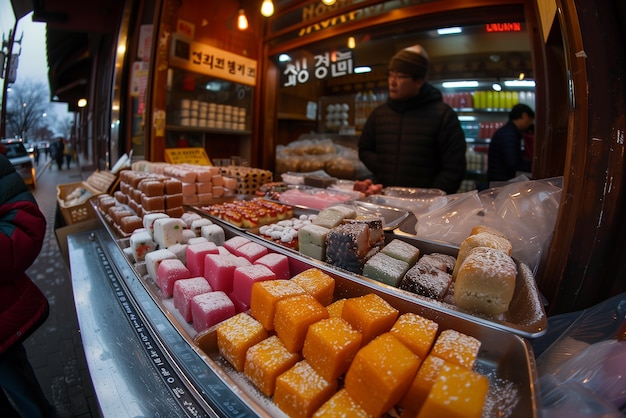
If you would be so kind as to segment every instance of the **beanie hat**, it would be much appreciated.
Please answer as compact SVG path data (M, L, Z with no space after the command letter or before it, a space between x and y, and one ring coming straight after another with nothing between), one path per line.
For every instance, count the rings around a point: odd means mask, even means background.
M428 71L429 64L429 60L421 54L405 49L395 54L391 59L389 66L389 70L409 74L418 78L425 78Z

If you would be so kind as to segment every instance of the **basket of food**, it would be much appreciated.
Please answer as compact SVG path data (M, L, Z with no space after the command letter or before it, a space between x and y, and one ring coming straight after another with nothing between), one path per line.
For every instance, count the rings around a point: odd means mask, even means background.
M96 217L89 202L92 197L97 196L108 191L117 179L117 175L107 171L101 171L97 170L84 181L57 185L57 200L59 209L66 224L73 224Z

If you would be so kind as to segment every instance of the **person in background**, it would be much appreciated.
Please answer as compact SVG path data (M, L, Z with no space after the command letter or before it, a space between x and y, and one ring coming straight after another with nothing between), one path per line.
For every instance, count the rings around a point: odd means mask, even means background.
M62 137L58 137L56 141L52 143L50 147L51 149L51 155L53 159L56 163L60 172L62 169L64 158L64 147L65 149L64 141Z
M388 83L389 94L387 102L374 109L367 119L358 143L359 158L373 174L375 182L388 186L427 188L438 188L449 194L456 193L465 175L466 167L466 140L456 113L448 104L444 103L441 92L426 81L430 63L428 55L422 46L414 45L398 52L391 59L389 64Z
M66 167L69 171L70 167L70 164L73 157L73 154L71 146L70 141L64 141L63 154L64 159L66 164Z
M524 157L522 147L523 133L533 125L535 113L527 104L516 104L509 113L508 122L496 131L492 137L489 145L487 173L488 181L507 181L515 177L518 172L531 173L531 160Z
M0 262L2 269L0 276L0 410L3 416L40 417L51 417L56 416L54 409L47 400L36 378L22 343L29 336L47 319L49 306L45 296L25 272L32 264L42 248L46 229L46 220L24 182L0 149Z

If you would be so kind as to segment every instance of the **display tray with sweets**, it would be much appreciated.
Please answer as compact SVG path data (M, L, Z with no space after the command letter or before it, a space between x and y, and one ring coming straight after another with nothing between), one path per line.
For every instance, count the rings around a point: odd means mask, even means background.
M378 282L375 282L381 286L390 288L422 300L426 303L444 306L448 309L455 310L462 314L471 316L473 320L508 331L515 333L525 338L536 338L544 334L547 330L548 322L542 299L538 289L533 275L529 267L513 257L517 270L514 293L507 312L497 315L486 315L475 312L467 312L454 305L453 288L449 289L445 296L439 301ZM385 243L398 239L404 241L418 248L421 254L444 254L456 257L458 253L458 247L448 244L421 239L408 235L399 235L392 232L385 232Z
M303 208L321 210L334 204L351 202L364 196L361 193L353 191L343 191L325 188L316 187L304 185L289 185L287 190L267 196L268 200Z
M247 230L294 217L292 206L273 201L268 200L261 197L250 195L236 195L231 197L225 198L203 205L195 206L194 210L225 222L241 230Z
M476 322L442 306L436 308L422 304L415 299L389 289L384 289L366 280L359 280L301 257L294 255L289 257L293 275L310 268L319 268L334 278L335 282L334 300L354 298L373 293L381 297L401 313L411 312L436 322L440 331L451 329L473 337L480 341L481 347L473 370L489 378L489 390L483 411L482 417L537 417L534 391L536 376L533 353L528 341L514 334L483 324ZM217 325L195 335L194 342L206 357L206 361L213 367L219 369L225 382L262 416L285 416L273 401L272 397L265 396L250 380L243 371L237 371L220 353L217 342ZM386 416L400 416L401 407L393 407ZM341 377L338 390L342 387Z
M526 340L514 334L481 322L445 306L432 305L398 291L380 286L367 279L343 272L324 264L292 252L281 252L279 247L239 230L223 222L216 221L223 227L226 239L245 237L256 243L267 246L268 251L287 255L290 275L294 276L308 269L318 269L334 279L333 300L352 298L372 294L378 295L401 313L411 312L436 322L440 331L449 329L466 334L480 341L481 347L478 353L474 370L488 378L490 384L483 416L522 417L536 417L534 389L536 374L531 345ZM243 373L235 371L221 356L216 346L215 327L198 331L182 315L175 306L172 297L164 298L161 290L147 272L146 262L134 262L130 256L126 258L147 292L187 342L195 347L207 366L217 373L227 386L260 416L284 416L272 399L261 394L248 380ZM129 238L121 238L116 241L121 250L128 256ZM109 228L112 235L116 232Z

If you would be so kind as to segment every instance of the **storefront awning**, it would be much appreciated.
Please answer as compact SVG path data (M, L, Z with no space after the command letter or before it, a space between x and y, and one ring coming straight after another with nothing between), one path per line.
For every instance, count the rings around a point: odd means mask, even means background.
M93 58L100 45L103 36L114 35L118 28L119 13L123 0L116 0L104 2L87 2L83 0L34 0L33 15L33 20L47 24L47 32L46 36L51 98L56 101L67 102L70 110L75 110L79 99L88 97L90 89L89 85L92 71Z

